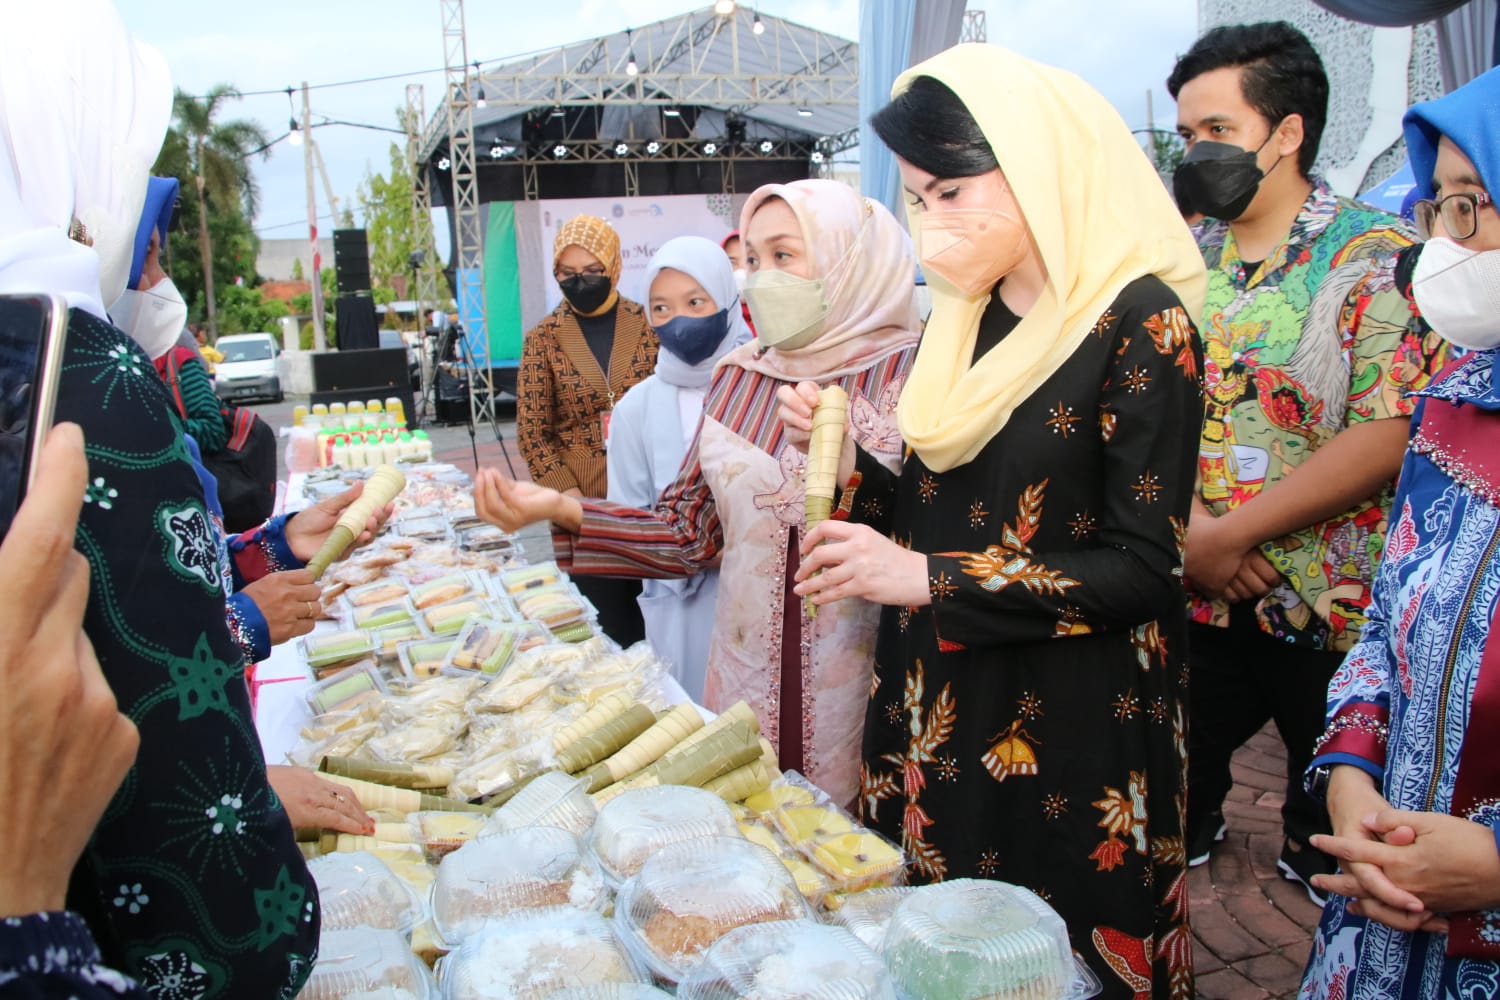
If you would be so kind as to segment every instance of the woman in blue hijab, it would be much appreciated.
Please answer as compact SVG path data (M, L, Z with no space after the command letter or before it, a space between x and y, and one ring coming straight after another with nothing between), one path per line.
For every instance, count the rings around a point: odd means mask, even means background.
M709 239L690 235L670 240L657 251L646 274L648 321L657 334L661 345L654 374L630 389L614 408L607 444L608 501L647 509L676 478L688 445L697 431L705 395L717 362L732 349L753 337L743 318L733 267L722 249ZM646 579L639 599L647 637L692 699L701 701L717 591L716 569L682 579Z

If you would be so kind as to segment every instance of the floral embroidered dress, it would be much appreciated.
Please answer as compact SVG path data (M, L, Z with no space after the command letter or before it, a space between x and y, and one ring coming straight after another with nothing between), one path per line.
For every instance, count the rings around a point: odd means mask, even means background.
M1201 499L1215 515L1237 507L1275 485L1343 428L1375 419L1408 415L1412 406L1402 395L1425 384L1444 360L1440 338L1413 328L1409 307L1394 283L1392 256L1412 241L1408 229L1389 215L1335 195L1318 180L1285 242L1248 274L1227 222L1208 222L1199 239L1210 277L1202 330L1207 404L1199 457ZM1341 515L1261 545L1262 554L1282 573L1283 582L1256 606L1261 630L1314 649L1344 651L1356 641L1382 546L1390 488ZM1227 624L1228 603L1193 597L1193 619L1202 623Z
M1201 356L1191 320L1164 283L1150 276L1128 284L1073 355L1015 411L972 461L938 474L910 452L898 478L860 451L851 514L929 557L931 606L883 609L864 742L861 802L864 818L910 853L914 882L978 875L1022 884L1043 895L1066 919L1076 948L1100 976L1110 997L1191 997L1192 981L1183 837L1186 687L1181 557L1201 415ZM981 324L975 358L1004 336L1017 320L994 298Z
M1380 782L1383 795L1398 809L1444 812L1500 829L1500 644L1492 640L1500 605L1500 423L1500 381L1496 380L1497 350L1489 350L1457 362L1420 393L1384 555L1376 577L1368 624L1329 688L1329 725L1312 765L1349 764L1363 768ZM1302 989L1303 998L1486 997L1500 996L1500 910L1450 915L1450 934L1404 933L1348 913L1346 898L1333 896L1323 914Z

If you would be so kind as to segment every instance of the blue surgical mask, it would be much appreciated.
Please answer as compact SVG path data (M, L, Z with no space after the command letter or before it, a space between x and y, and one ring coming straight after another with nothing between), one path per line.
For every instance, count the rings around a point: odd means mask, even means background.
M699 317L678 315L654 327L662 348L690 366L697 365L710 357L723 341L728 331L728 309L722 309L713 315Z

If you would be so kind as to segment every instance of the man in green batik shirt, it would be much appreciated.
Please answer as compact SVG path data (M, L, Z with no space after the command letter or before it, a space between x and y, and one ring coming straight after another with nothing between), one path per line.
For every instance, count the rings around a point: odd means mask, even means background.
M1198 326L1204 342L1206 411L1200 449L1200 495L1187 530L1184 569L1191 585L1188 857L1200 865L1225 833L1221 804L1232 783L1228 763L1236 748L1273 718L1287 746L1288 776L1280 869L1321 905L1308 880L1335 867L1307 844L1311 835L1327 831L1326 815L1302 790L1301 776L1322 725L1327 684L1360 631L1384 537L1391 485L1403 457L1410 406L1403 394L1426 384L1444 358L1440 341L1415 329L1408 306L1394 286L1394 253L1413 243L1409 228L1390 215L1337 196L1312 171L1326 117L1329 86L1319 57L1307 39L1285 22L1215 28L1181 58L1168 81L1188 153L1173 182L1181 206L1207 217L1197 233L1209 272L1208 304Z

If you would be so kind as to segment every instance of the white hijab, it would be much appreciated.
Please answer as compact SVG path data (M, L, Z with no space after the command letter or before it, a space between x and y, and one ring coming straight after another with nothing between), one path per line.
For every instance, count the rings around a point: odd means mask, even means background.
M132 39L111 0L55 0L49 3L7 3L0 17L5 43L0 60L0 292L48 292L62 295L69 304L107 320L104 303L114 301L125 290L150 167L160 150L173 107L169 69L159 52ZM83 223L99 252L67 238L72 219Z
M647 291L648 320L650 288L658 274L667 268L689 275L711 297L718 308L728 312L728 327L724 338L709 357L695 365L689 365L664 348L658 352L656 373L665 382L682 388L701 388L709 384L714 368L722 357L735 347L750 341L754 337L744 319L739 299L739 291L732 264L720 246L712 241L699 236L685 236L669 240L658 249L646 271L644 285Z

